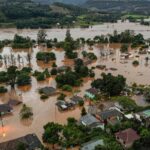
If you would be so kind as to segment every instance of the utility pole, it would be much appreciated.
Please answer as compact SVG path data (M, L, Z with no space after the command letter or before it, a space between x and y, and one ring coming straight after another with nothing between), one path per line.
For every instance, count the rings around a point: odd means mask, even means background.
M6 135L4 131L4 125L2 117L2 112L0 112L0 119L2 127L2 133L3 131L2 136L5 137Z

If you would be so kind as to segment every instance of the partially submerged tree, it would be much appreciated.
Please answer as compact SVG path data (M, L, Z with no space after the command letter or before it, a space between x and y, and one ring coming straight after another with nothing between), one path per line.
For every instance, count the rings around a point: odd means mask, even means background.
M100 91L105 93L111 96L119 95L124 88L126 84L126 80L122 75L114 76L110 73L107 74L103 73L101 74L102 78L94 80L91 85L93 85L91 86L100 90Z
M47 34L46 33L44 29L40 29L42 30L39 30L37 36L37 40L38 44L45 43L46 41Z
M56 123L50 122L52 123L47 123L44 127L44 132L42 138L44 143L51 144L53 145L53 150L55 148L55 144L59 143L60 137L60 133L62 129L62 126Z
M7 70L8 80L9 78L9 83L11 86L11 88L14 88L15 86L17 75L17 67L15 66L10 66Z
M23 104L22 108L20 112L20 115L21 119L27 119L32 117L33 115L32 108L27 106L26 104Z

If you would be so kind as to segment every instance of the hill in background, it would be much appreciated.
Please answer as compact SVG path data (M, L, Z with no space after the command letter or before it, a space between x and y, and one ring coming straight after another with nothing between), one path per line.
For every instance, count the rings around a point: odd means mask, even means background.
M83 4L88 0L32 0L35 2L43 4L51 4L57 2L68 4L75 4L76 5Z

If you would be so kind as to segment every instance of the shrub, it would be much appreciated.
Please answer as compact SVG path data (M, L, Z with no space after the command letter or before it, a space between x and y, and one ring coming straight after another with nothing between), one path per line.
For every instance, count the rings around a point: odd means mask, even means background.
M38 52L36 55L37 60L41 61L45 61L46 63L53 60L56 60L56 57L54 53L52 52Z
M78 104L79 106L83 106L84 105L84 101L82 100L80 100Z
M52 68L51 73L51 75L57 75L57 69L56 68Z
M31 84L31 78L28 74L24 73L22 73L18 75L17 79L17 83L19 86L23 86L26 85Z
M69 85L64 85L62 88L63 91L66 91L71 92L72 91L72 87Z
M7 88L6 88L2 86L0 86L0 93L6 93L7 92Z
M123 44L123 46L122 44L120 49L121 53L125 53L128 52L128 45L127 44Z
M23 67L21 71L21 72L30 73L31 73L32 69L31 67Z
M136 60L131 63L135 66L138 66L139 65L139 61Z
M33 116L32 108L27 106L26 104L23 104L23 106L20 112L20 115L21 119L27 119Z
M37 75L37 81L41 81L45 80L45 76L44 73L41 73Z
M65 100L66 95L62 93L57 97L57 100Z
M44 100L48 98L48 96L43 94L43 95L40 96L40 99Z

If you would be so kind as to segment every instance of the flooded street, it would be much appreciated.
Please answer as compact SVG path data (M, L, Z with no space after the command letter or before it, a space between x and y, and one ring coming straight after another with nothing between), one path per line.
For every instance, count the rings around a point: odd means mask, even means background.
M143 34L143 35L146 39L150 38L150 33L149 35L150 30L150 26L144 26L137 23L124 22L118 21L118 23L105 23L100 25L96 25L91 28L86 29L76 28L70 29L73 38L75 38L84 37L85 39L89 38L93 38L94 36L104 34L102 35L112 34L114 30L117 30L119 32L121 32L125 30L133 30L136 34L139 33ZM24 29L20 30L16 29L11 29L12 28L8 29L0 29L0 40L9 39L13 39L14 35L17 34L25 37L28 36L32 39L37 39L37 35L38 31L37 29ZM46 30L47 34L47 38L51 39L56 38L59 40L63 40L65 38L66 30L67 29L48 29Z
M16 87L16 91L9 91L9 94L1 95L0 98L0 103L4 103L10 98L20 95L19 99L24 103L33 108L33 120L21 121L19 114L21 106L15 106L14 109L13 114L9 116L3 117L4 126L3 131L0 126L0 142L6 141L23 136L29 133L36 133L41 140L43 130L43 126L47 123L52 121L64 124L67 122L67 117L73 117L79 120L81 112L81 108L76 106L76 109L65 112L60 112L55 105L57 100L57 96L53 96L44 101L40 100L40 95L37 90L42 87L49 86L56 87L55 78L51 77L45 81L41 82L37 82L37 80L32 76L32 86ZM120 44L113 44L109 45L103 45L93 46L93 50L89 50L89 46L85 46L82 50L78 50L79 57L82 57L82 51L84 50L95 53L98 58L97 61L89 65L89 67L95 67L98 65L106 65L106 70L95 69L96 77L94 78L99 78L102 72L106 72L106 73L110 72L115 75L119 74L124 75L127 79L127 84L131 84L135 82L138 84L150 84L150 78L149 80L150 72L150 62L145 66L145 57L150 55L148 54L141 55L137 58L138 53L134 50L130 51L133 55L133 57L124 63L120 60ZM22 67L28 66L28 61L27 63L26 56L29 51L32 56L31 62L33 70L42 70L48 67L50 70L52 64L45 65L45 64L36 61L36 53L41 50L39 47L28 50L13 50L9 47L5 47L1 52L2 56L13 54L17 58L18 53L22 58L23 62L19 65L16 60L16 65ZM47 51L53 51L56 55L56 64L59 66L65 65L69 65L70 61L66 60L64 56L64 50L59 50L52 49ZM86 80L83 84L83 86L79 87L79 91L78 95L83 97L86 89L90 88L91 80ZM108 51L112 49L113 54L105 57L101 57L99 53L104 50ZM133 60L138 60L140 64L136 67L132 65ZM1 65L0 71L7 69L3 62ZM72 93L67 96L66 100L69 100L73 93ZM6 132L6 137L2 137L2 132ZM118 69L114 71L109 68L115 68ZM85 104L86 109L88 104ZM65 29L64 32L65 34Z

